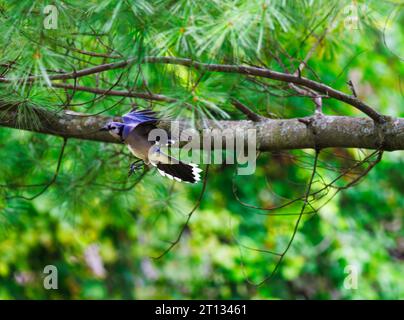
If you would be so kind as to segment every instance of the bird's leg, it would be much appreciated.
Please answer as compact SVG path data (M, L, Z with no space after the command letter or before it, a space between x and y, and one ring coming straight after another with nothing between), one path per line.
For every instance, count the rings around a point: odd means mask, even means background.
M143 165L138 163L143 161L142 160L138 160L134 162L130 165L129 173L128 171L128 176L131 176L134 172L136 170L142 166Z

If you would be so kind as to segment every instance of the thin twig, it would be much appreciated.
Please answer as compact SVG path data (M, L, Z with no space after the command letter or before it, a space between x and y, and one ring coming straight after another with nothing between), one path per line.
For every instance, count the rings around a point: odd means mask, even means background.
M51 179L40 192L35 195L31 197L20 196L16 196L6 197L7 200L15 198L21 198L29 201L33 200L43 194L56 180L58 176L62 162L63 157L65 148L68 140L67 138L64 138L60 153L58 158L56 171Z
M201 201L206 189L208 173L209 169L209 163L205 168L205 172L203 180L203 184L201 192L197 200L197 202L190 212L188 213L187 218L179 233L177 237L163 253L156 257L153 257L153 259L159 259L161 258L168 253L172 248L178 244L184 232L188 226L190 220L195 211L199 208Z
M356 91L353 83L352 80L349 80L347 83L349 86L352 93L354 97L357 97L357 93Z
M317 164L320 150L316 150L316 152L314 160L312 173L310 177L305 195L303 203L300 214L297 220L296 221L292 235L288 242L288 243L285 249L281 254L279 259L276 265L271 274L267 277L260 283L258 285L262 284L271 278L276 272L279 267L285 256L289 250L293 242L295 237L306 207L309 203L308 199L309 199L314 178L316 174Z
M231 102L231 103L240 111L247 116L247 118L255 122L258 122L264 120L265 118L252 111L252 110L245 105L239 101L233 98L232 97Z
M52 83L52 86L56 88L62 88L72 90L92 93L101 95L110 96L116 96L127 97L138 98L147 100L151 100L169 102L176 102L176 99L165 96L164 95L148 93L140 92L133 92L118 90L112 90L99 88L95 88L84 86L76 86L68 84L58 83Z

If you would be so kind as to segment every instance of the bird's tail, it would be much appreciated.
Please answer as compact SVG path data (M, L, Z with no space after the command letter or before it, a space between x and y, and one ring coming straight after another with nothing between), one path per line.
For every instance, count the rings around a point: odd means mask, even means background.
M200 179L200 173L203 171L195 164L188 164L177 160L176 163L158 163L156 166L160 174L169 178L180 182L193 183L197 183Z

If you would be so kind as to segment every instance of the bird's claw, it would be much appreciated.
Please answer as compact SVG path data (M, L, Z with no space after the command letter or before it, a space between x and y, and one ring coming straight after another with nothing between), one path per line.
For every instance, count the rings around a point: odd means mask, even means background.
M128 173L128 177L130 177L136 170L142 166L141 164L133 163L130 166L129 172Z

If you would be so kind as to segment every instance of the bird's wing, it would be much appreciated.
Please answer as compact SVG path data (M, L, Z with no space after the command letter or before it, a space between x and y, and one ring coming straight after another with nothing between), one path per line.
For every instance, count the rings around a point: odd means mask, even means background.
M125 140L127 139L129 135L136 127L136 125L129 125L125 124L123 127L122 135L122 139Z
M157 122L157 118L156 113L150 110L142 110L132 109L129 113L125 114L122 118L125 125L131 125L136 126L140 124L147 123L155 123Z
M154 125L157 121L156 115L153 111L149 110L142 110L132 109L130 112L122 116L122 118L124 125L123 133L122 134L123 140L125 140L133 130L137 127L149 127L149 125Z

